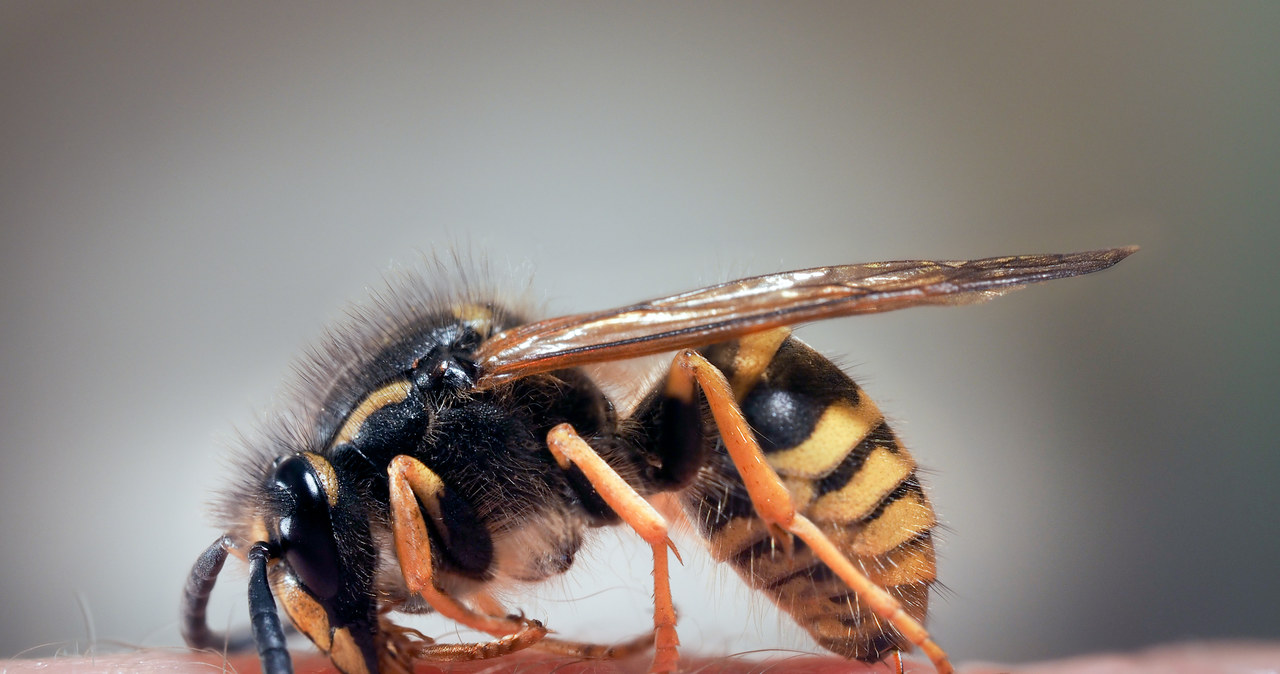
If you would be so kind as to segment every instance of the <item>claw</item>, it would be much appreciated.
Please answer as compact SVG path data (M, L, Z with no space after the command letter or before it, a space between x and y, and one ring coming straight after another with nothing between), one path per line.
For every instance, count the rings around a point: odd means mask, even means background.
M794 553L794 535L776 523L768 523L766 526L768 531L776 546L782 550L787 557L791 557Z

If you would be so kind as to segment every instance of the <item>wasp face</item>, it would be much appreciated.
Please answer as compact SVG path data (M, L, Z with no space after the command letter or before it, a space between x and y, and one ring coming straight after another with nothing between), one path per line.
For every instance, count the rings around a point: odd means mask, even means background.
M330 492L336 492L331 467L316 455L301 454L283 458L277 462L270 480L270 493L280 508L279 515L271 524L272 546L279 551L290 570L314 597L322 601L332 600L338 593L339 561L330 512ZM331 482L330 490L325 490L325 481ZM322 478L320 470L327 474Z
M372 558L357 544L369 538L367 525L352 512L356 505L347 495L333 467L320 455L306 452L278 459L267 480L268 513L263 522L267 534L268 574L271 593L278 599L296 627L348 674L376 671L376 614L372 594Z
M428 433L437 410L464 396L474 383L475 368L465 357L480 339L476 332L456 323L439 327L378 353L378 363L390 365L354 385L344 386L322 406L314 433L275 437L271 444L285 451L245 493L258 504L248 530L234 528L228 537L251 545L263 559L264 579L255 589L251 563L251 612L274 610L271 600L278 601L294 625L347 674L377 671L381 643L378 629L377 552L373 544L371 514L386 502L386 470L391 458L416 449ZM441 496L453 523L466 520L469 506L450 491ZM468 537L461 537L442 558L447 563L470 550ZM255 616L255 640L260 649L275 637L263 638L259 633L283 634L278 628L259 625ZM350 402L350 393L362 390L365 395ZM329 409L339 413L326 421ZM263 598L255 605L255 591Z

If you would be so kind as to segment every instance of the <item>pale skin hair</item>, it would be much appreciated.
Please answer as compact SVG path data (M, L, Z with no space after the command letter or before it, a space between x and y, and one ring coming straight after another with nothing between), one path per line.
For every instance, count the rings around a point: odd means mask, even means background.
M1280 642L1211 642L1168 645L1130 653L1089 655L1047 662L1012 665L961 664L957 670L962 674L1226 674L1241 672L1280 672ZM98 657L64 656L34 660L0 661L0 670L9 674L62 674L104 674L126 671L143 673L205 674L224 671L248 674L259 672L256 654L241 654L225 659L216 654L189 654L176 650L103 655ZM737 657L715 658L682 657L682 671L692 674L783 674L791 672L817 674L887 674L893 670L885 663L869 665L839 658L809 655L779 655L764 662ZM536 653L521 653L498 660L455 664L423 663L416 669L420 672L474 674L518 671L527 674L643 674L649 667L649 655L642 655L618 662L575 662ZM336 671L318 654L302 651L293 654L296 674ZM904 661L907 674L927 674L934 669L927 663L908 658Z

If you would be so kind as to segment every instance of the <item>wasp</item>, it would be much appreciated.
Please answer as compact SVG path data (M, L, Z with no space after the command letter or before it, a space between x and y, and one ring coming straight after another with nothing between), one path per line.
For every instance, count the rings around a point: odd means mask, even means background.
M932 532L938 523L912 458L868 396L840 368L790 334L790 327L808 321L927 305L982 301L1027 284L1095 272L1112 266L1137 250L1132 247L1068 254L1010 256L966 261L901 261L824 267L748 278L606 311L534 321L472 282L434 285L421 278L358 311L300 366L297 404L271 418L242 461L241 478L219 507L226 529L196 561L184 590L181 613L183 637L191 648L257 648L265 673L292 671L277 607L345 674L411 671L416 660L453 661L497 657L530 647L581 658L617 657L653 647L652 672L673 672L678 666L676 615L669 585L669 520L682 516L705 540L712 555L770 598L828 651L872 663L918 647L942 674L953 671L946 654L922 627L936 570ZM589 530L614 524L632 528L653 550L654 628L636 640L610 647L553 638L542 622L505 611L494 591L512 583L541 581L567 571ZM211 630L205 617L209 595L229 554L247 561L251 636L234 640ZM624 415L590 373L592 364L674 352L666 372ZM389 614L435 612L493 638L479 643L441 643L392 621ZM661 511L652 503L672 498L680 508Z

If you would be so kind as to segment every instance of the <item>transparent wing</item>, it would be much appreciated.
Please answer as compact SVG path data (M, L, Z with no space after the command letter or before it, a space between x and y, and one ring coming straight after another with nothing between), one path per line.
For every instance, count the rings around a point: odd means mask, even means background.
M1077 253L1011 256L965 261L899 261L825 267L752 277L606 311L559 317L520 326L493 336L477 352L481 388L526 375L596 362L636 357L724 341L776 327L841 316L887 311L919 305L975 303L1032 283L1086 274L1108 268L1138 250L1133 246Z

